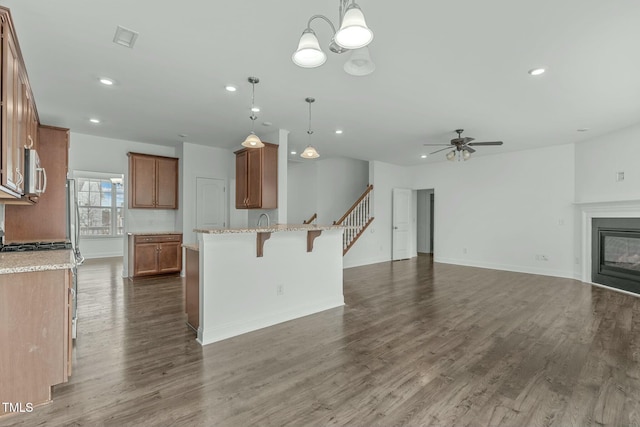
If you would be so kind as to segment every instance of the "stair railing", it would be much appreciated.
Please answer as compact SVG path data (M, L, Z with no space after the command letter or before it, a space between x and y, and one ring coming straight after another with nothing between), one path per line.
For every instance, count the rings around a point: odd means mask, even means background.
M371 215L372 211L371 204L371 193L373 189L373 185L369 185L365 191L360 197L352 206L338 221L334 221L334 225L341 225L344 227L343 240L343 255L347 253L348 251L355 243L374 219Z
M303 221L303 224L310 224L317 219L317 213L315 213L307 220Z

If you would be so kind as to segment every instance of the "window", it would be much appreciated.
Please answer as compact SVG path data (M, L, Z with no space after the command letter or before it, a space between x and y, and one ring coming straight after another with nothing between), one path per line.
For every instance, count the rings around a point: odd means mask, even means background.
M117 236L123 234L124 225L123 214L124 192L122 176L110 178L81 178L77 178L80 236Z

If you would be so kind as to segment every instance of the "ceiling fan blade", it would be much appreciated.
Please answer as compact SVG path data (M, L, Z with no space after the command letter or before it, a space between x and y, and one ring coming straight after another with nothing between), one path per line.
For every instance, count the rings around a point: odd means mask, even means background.
M438 144L426 143L422 145L427 146L451 146L451 144L444 144L440 143Z
M476 151L476 150L467 145L466 144L463 148L463 150L465 150L469 152L470 153L475 153Z
M427 155L432 155L440 152L443 151L451 149L451 147L446 147L441 149L440 149L430 153Z
M472 140L473 142L475 138L469 137L465 137L461 138L462 145L463 144L467 144L471 142Z
M468 145L473 146L492 146L503 145L503 142L501 141L491 141L489 142L473 142L468 144Z

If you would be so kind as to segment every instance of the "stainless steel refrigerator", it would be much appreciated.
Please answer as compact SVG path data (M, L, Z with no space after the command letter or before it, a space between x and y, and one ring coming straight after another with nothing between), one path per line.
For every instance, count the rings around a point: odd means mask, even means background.
M77 267L83 263L84 259L81 254L79 246L80 229L79 228L79 213L76 182L74 179L67 179L67 239L71 244L73 253L75 258L76 264L72 270L72 291L73 295L72 314L72 336L75 340L77 333L77 323L78 277Z

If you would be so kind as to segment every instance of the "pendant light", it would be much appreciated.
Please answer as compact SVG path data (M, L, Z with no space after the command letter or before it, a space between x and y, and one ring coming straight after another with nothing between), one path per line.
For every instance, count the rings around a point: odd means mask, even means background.
M364 16L360 8L355 2L348 6L342 20L342 23L339 30L335 33L335 42L340 46L346 49L357 49L365 46L369 44L373 38L373 32L367 27Z
M251 114L250 119L252 120L252 124L251 133L247 137L242 143L241 145L248 148L260 148L264 147L264 145L258 136L254 132L254 124L257 117L255 114L255 108L254 104L255 96L255 84L259 83L259 78L255 77L249 77L248 80L252 85L252 91Z
M311 135L314 133L311 129L311 104L316 101L313 97L308 97L304 100L309 104L309 124L307 133L309 137L309 145L305 149L301 155L302 158L309 159L314 159L320 156L316 149L311 145Z

